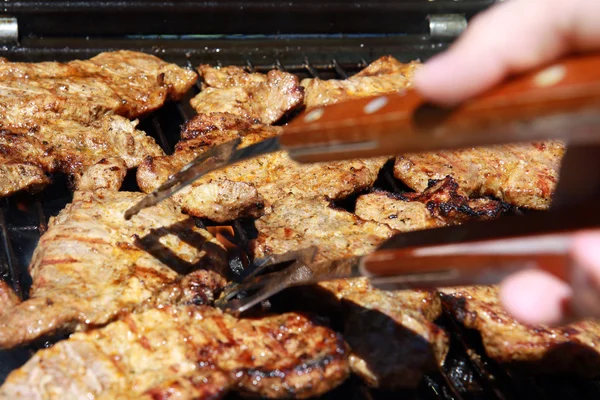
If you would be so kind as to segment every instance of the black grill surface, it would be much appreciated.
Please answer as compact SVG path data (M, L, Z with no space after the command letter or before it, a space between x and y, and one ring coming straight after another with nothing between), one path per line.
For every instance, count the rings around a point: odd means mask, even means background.
M367 388L360 380L354 377L337 389L326 395L327 399L486 399L600 399L600 381L577 381L565 378L543 378L511 373L486 356L478 334L465 328L446 313L437 322L451 334L451 349L444 366L436 373L427 375L415 390L390 393ZM265 71L276 68L297 74L300 78L311 77L344 79L357 72L380 55L391 54L403 61L427 57L445 46L428 43L426 39L414 41L391 41L386 38L376 38L375 42L386 45L378 49L372 40L363 39L338 46L332 42L292 44L275 46L273 42L263 43L237 43L228 47L194 47L187 43L184 47L180 43L171 48L158 47L150 48L128 47L157 54L167 60L194 67L201 63L220 65L240 65L251 71ZM26 298L30 283L27 267L40 236L46 229L49 218L57 214L72 198L64 177L56 176L52 185L37 196L22 195L0 200L0 278L9 282L22 298ZM181 102L168 104L156 113L141 121L139 128L152 135L168 154L179 139L180 125L195 114L188 102L193 93ZM8 58L29 60L83 58L91 56L100 51L119 47L118 43L102 42L97 46L79 47L71 41L69 46L23 50L5 49ZM38 349L52 345L57 338L49 338L28 347L0 352L0 384L9 372L21 365ZM378 186L391 191L402 190L387 168L378 181ZM122 190L137 190L134 173L129 173ZM243 237L252 236L252 232L242 223L237 222L234 227ZM241 48L253 48L257 50L249 53L240 52ZM326 52L331 44L331 52L338 57L327 57ZM312 49L314 58L309 54Z

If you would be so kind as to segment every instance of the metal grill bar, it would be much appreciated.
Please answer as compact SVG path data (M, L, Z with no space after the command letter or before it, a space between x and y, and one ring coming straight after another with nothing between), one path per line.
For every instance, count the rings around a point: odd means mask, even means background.
M173 150L167 139L159 122L157 117L153 117L155 118L152 118L152 125L155 135L158 137L160 141L160 145L167 154L172 154Z
M335 69L338 74L342 79L346 79L349 77L347 73L340 65L335 58L334 60L333 58L332 62Z
M283 65L279 59L276 59L274 65L274 67L280 71L286 71L286 70Z
M0 224L1 244L3 249L0 261L2 262L2 268L6 270L5 274L10 278L12 288L21 299L23 299L23 293L20 275L20 268L12 246L10 232L7 226L5 216L8 202L4 200L0 212Z
M246 66L247 70L249 73L253 73L255 72L255 68L253 64L250 60L246 60Z
M311 78L319 78L319 74L318 72L310 62L308 58L309 57L305 57L305 67L309 74L310 74Z
M46 216L45 216L41 202L37 199L34 206L36 210L38 218L39 223L38 230L40 235L44 233L47 229L48 227L46 221Z
M191 119L194 114L193 111L190 106L181 104L182 103L178 103L177 106L176 106L180 117L183 121L187 121L187 120Z

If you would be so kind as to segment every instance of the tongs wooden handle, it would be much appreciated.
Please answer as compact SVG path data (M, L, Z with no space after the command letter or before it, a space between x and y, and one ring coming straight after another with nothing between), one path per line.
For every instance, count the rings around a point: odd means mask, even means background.
M339 159L401 154L405 152L435 150L557 138L571 141L600 142L600 128L600 54L592 53L565 58L553 64L507 80L486 93L451 109L436 107L428 103L417 91L407 90L397 93L347 101L333 105L311 109L299 116L289 124L280 140L281 144L297 162L318 162Z

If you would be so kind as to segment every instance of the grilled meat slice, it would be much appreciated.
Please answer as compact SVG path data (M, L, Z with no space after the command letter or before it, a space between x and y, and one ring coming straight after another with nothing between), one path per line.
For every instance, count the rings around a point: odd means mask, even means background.
M444 306L448 308L456 318L469 328L479 331L487 354L493 359L516 368L522 367L529 373L553 373L574 375L586 377L600 377L600 325L599 321L585 320L559 328L551 328L543 326L524 326L508 315L500 305L498 295L498 288L494 286L479 286L474 287L448 288L442 289Z
M254 319L239 319L209 307L183 306L176 307L169 306L149 310L140 314L129 314L104 328L76 334L48 349L41 350L21 368L12 373L0 389L0 399L61 399L65 396L80 398L92 396L99 399L220 398L229 390L272 398L305 398L322 394L343 382L348 376L348 354L346 345L338 334L301 314L291 313Z
M429 180L439 180L451 175L468 196L478 197L485 196L494 196L503 201L517 206L535 209L547 209L557 182L560 164L565 149L563 142L553 141L537 143L506 145L488 148L479 148L433 153L411 154L403 155L396 160L395 176L415 191L422 192L429 186ZM411 88L414 71L420 66L417 62L402 64L390 56L379 59L357 74L345 80L332 80L304 79L301 84L305 87L305 103L308 108L335 103L346 99L373 95Z
M128 169L124 160L120 158L106 158L100 160L97 164L93 165L78 175L75 175L75 187L81 191L93 191L97 189L106 189L119 190L120 187L125 178Z
M142 212L130 221L124 221L123 212L143 198L143 194L100 190L96 192L76 192L72 203L51 219L48 230L43 234L33 255L29 269L33 282L28 300L0 309L0 349L26 343L53 332L83 330L110 322L123 312L130 310L141 310L152 305L179 302L208 302L212 300L212 293L223 287L225 280L221 275L227 267L226 252L207 231L195 227L193 220L182 214L177 206L169 200ZM9 289L5 286L1 286L0 293Z
M384 56L377 60L355 75L345 80L324 80L309 78L303 80L301 84L305 89L304 103L308 108L332 104L353 98L365 97L398 91L411 87L414 72L421 64L416 62L404 64L390 56Z
M51 182L46 175L43 168L34 160L39 160L44 158L44 147L38 140L28 140L26 136L12 134L8 132L0 131L0 197L4 197L16 192L26 189L31 192L38 192Z
M326 200L317 198L310 199L297 197L291 194L282 198L273 205L271 212L256 221L258 236L254 244L253 253L256 258L264 257L270 254L280 254L317 245L318 250L315 261L334 259L355 255L363 255L373 250L382 242L397 232L386 225L362 219L346 211L333 208Z
M377 191L372 193L359 196L356 203L355 214L363 219L385 224L394 229L401 231L411 231L438 227L444 225L443 221L439 220L432 215L426 204L418 201L408 201L395 194L381 191Z
M228 67L216 68L205 65L201 65L198 70L203 82L201 93L191 100L192 107L200 114L208 114L214 112L227 112L251 121L255 123L271 124L277 121L287 113L301 105L303 100L303 90L297 77L289 73L276 70L269 71L266 75L261 73L247 73L241 68L232 66Z
M448 351L448 338L445 332L433 322L441 313L441 303L437 292L421 291L384 291L373 288L366 278L352 279L344 279L321 283L320 286L330 292L340 301L346 315L344 333L344 337L352 349L350 363L352 371L363 379L369 386L390 389L397 389L415 386L421 379L424 372L435 371L444 360Z
M387 292L373 288L363 279L339 280L318 284L340 301L345 309L345 335L353 351L351 362L352 370L371 385L386 388L410 387L416 385L424 371L429 371L444 360L448 345L447 335L432 322L442 312L436 293L408 291ZM317 245L318 251L316 261L366 254L397 231L386 225L362 219L351 213L333 208L323 199L301 199L289 194L274 204L271 212L255 222L259 233L254 246L254 257L262 257L271 254L279 254Z
M257 189L253 181L258 176L266 175L269 171L264 168L261 159L253 159L204 176L175 195L171 198L180 205L185 212L198 217L208 218L217 222L226 222L242 217L259 218L262 214L265 206L264 199ZM241 137L245 145L280 134L282 128L263 125L252 125L248 121L239 119L230 114L213 113L209 116L205 115L198 116L187 123L182 135L188 139L178 143L173 155L145 159L137 170L137 183L144 192L149 193L157 188L185 165L213 146Z
M422 193L408 193L397 194L379 191L360 196L357 200L355 212L361 218L386 224L392 228L403 232L437 227L461 223L471 219L484 220L497 218L510 208L506 205L497 201L483 198L475 199L470 199L462 194L456 182L450 176L438 181L430 181L430 186Z
M534 143L505 145L487 148L477 148L431 153L407 154L397 158L394 170L395 176L416 191L422 191L426 189L431 179L441 179L447 176L452 176L467 195L476 197L483 196L493 196L507 203L522 207L543 210L549 208L552 195L557 183L561 161L565 151L564 143L557 141L547 141Z
M102 53L88 60L78 60L67 63L48 62L36 63L16 63L0 58L0 80L2 87L0 94L0 128L7 129L36 126L40 114L49 114L51 119L61 118L89 124L105 114L115 114L131 118L141 116L159 108L168 100L178 100L187 92L197 79L194 72L165 62L154 56L130 51L118 51L106 53Z
M128 168L133 168L140 164L145 157L163 155L163 151L152 138L135 128L137 123L119 116L106 116L89 124L84 124L74 121L48 118L32 129L14 129L10 131L0 131L0 169L5 171L1 180L0 196L7 196L21 190L37 191L49 182L46 173L66 173L74 182L75 188L95 189L104 187L116 189L120 187Z
M341 199L372 186L386 159L381 158L303 165L291 160L284 151L248 160L206 175L173 197L182 207L184 211L198 217L208 218L218 222L224 222L243 217L259 218L273 202L290 193L300 198L325 197L336 200ZM139 168L137 178L139 186L146 192L154 190L170 176L196 157L213 146L235 138L242 138L242 147L282 133L282 128L263 125L251 125L245 120L235 120L231 114L214 113L210 115L202 115L191 120L186 127L182 136L187 139L178 144L174 155L145 160Z
M164 62L154 56L128 51L119 51L110 53L103 53L91 59L66 63L47 62L43 63L13 63L0 58L0 79L3 89L0 93L0 168L4 173L0 183L0 196L6 196L21 190L37 191L50 182L45 173L65 172L84 189L108 188L119 189L127 168L136 167L146 156L159 156L163 154L159 146L124 117L131 118L146 114L160 107L167 100L179 100L197 79L195 73Z

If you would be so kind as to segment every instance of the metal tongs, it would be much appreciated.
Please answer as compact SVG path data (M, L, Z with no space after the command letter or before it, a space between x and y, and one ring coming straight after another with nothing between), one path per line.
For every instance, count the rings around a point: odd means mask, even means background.
M576 231L600 226L600 215L595 204L583 205L576 207L525 216L512 216L493 221L468 223L463 225L399 234L386 241L375 251L367 255L315 262L316 248L309 248L256 260L252 273L241 282L228 285L215 305L230 312L241 313L287 288L342 278L367 277L374 286L385 290L426 289L451 286L496 284L510 274L529 267L541 269L565 281L572 282L577 277L571 276L568 249L571 235ZM261 274L268 269L276 271Z
M368 276L375 283L396 287L428 287L465 284L495 283L508 272L532 263L546 266L554 274L566 280L565 261L569 234L575 230L597 227L599 216L593 207L584 208L586 203L598 198L600 178L600 153L592 151L600 141L600 53L568 57L554 64L506 81L483 95L451 109L436 107L429 104L414 90L342 102L334 105L307 110L285 127L282 135L242 148L238 140L219 145L204 153L173 176L163 185L125 213L128 220L142 209L154 205L180 190L205 174L243 160L282 150L298 162L319 162L520 142L561 138L570 145L564 160L551 212L489 222L476 222L459 226L397 235L372 254L361 257L316 263L308 255L311 249L259 261L264 269L288 259L295 264L276 275L250 276L242 285L229 287L219 303L222 307L242 311L286 287L339 277ZM259 289L255 295L239 301L233 300L236 294L249 289Z

